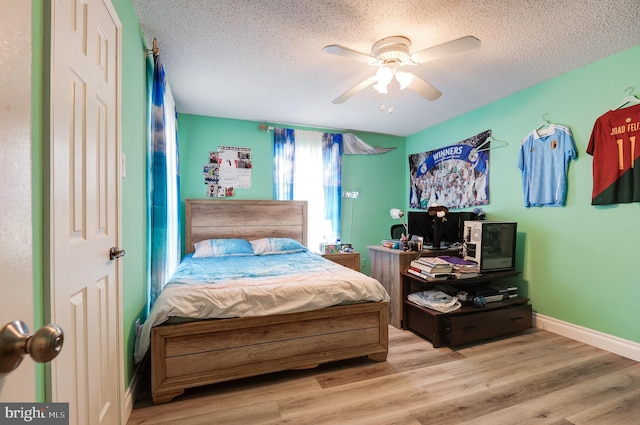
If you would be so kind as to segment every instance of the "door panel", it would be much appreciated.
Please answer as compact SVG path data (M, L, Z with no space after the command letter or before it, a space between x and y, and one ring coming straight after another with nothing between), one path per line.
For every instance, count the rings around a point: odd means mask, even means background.
M51 195L50 224L51 320L64 328L66 349L51 365L52 380L51 391L53 401L70 402L70 424L113 424L119 422L121 376L119 352L122 348L120 338L119 271L117 261L109 260L109 250L119 243L118 220L119 194L118 160L119 154L117 120L119 95L117 66L119 62L118 43L119 23L108 0L61 0L52 3L52 36L51 153L50 157Z

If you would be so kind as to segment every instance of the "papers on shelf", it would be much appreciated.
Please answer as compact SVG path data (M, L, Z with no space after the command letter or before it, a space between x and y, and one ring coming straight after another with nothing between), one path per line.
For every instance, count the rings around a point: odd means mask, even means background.
M458 278L463 278L476 277L480 276L480 269L477 263L453 256L441 256L437 257L447 262L452 266L454 275Z
M462 306L457 297L453 297L441 291L433 290L417 292L408 295L408 300L418 305L442 312L450 312L458 309Z

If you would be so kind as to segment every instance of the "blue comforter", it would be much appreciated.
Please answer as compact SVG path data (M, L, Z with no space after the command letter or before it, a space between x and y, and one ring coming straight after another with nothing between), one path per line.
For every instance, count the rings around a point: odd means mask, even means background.
M336 305L364 302L389 301L389 296L382 285L375 279L326 259L315 253L305 251L286 254L233 256L209 258L195 258L190 254L185 257L155 302L136 342L135 357L136 362L141 361L149 346L151 328L166 321L172 317L195 319L224 318L274 315L314 310Z

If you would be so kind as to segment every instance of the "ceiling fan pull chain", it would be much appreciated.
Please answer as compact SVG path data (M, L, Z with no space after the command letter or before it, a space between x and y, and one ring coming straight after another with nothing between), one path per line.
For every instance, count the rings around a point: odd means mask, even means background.
M386 111L384 110L386 109L389 114L393 113L394 109L395 108L391 105L390 104L388 108L385 108L385 105L383 102L380 107L380 111L382 112Z

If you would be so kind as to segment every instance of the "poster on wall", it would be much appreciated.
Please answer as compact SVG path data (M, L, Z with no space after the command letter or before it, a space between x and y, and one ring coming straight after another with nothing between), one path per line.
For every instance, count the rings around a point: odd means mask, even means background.
M251 171L252 167L251 156L251 148L246 148L223 146L219 146L217 151L213 151L209 152L209 163L203 166L204 181L207 188L206 197L229 197L235 195L235 189L240 188L251 188Z
M489 204L489 150L490 144L488 140L492 130L488 130L449 146L430 151L409 155L410 183L409 196L411 208L426 209L433 204L445 206L449 209L456 209Z

